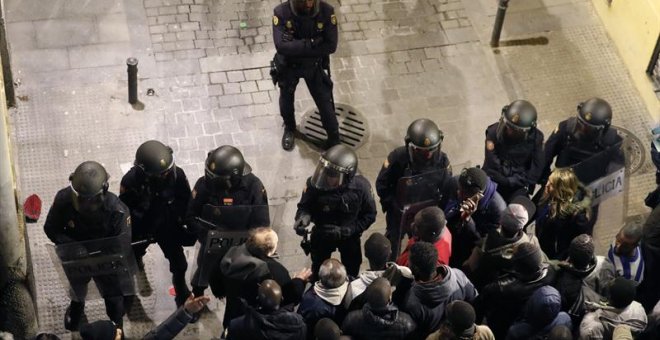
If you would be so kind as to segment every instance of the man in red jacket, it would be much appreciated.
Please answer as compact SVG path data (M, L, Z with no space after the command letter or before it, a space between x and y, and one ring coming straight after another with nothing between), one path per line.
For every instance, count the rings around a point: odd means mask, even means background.
M451 253L452 236L448 228L445 228L446 224L446 219L442 210L438 207L428 207L421 210L414 216L413 227L415 235L410 239L403 252L398 258L396 264L403 266L409 266L409 251L413 244L419 241L427 242L434 245L438 252L438 265L448 265Z

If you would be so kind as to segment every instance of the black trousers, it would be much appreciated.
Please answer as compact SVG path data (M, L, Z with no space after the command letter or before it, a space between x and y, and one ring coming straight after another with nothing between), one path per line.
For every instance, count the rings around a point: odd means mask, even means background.
M87 284L93 279L104 300L107 314L110 320L121 327L123 324L123 316L125 313L123 293L121 289L120 278L114 275L102 275L98 276L93 276L78 278L69 281L72 289L75 295L72 299L71 305L72 309L72 314L84 311L85 300L87 295ZM125 278L128 280L132 280L132 278Z
M385 235L391 243L392 251L389 261L395 261L399 254L401 246L402 232L401 228L401 224L402 214L398 207L390 207L386 213L386 230Z
M312 274L314 278L318 278L318 272L320 267L323 262L331 257L332 252L338 249L341 256L341 261L346 268L348 275L354 277L358 276L362 258L360 235L356 234L347 239L339 241L329 241L324 239L314 228L311 235L311 248L312 270Z
M186 271L188 266L183 247L178 240L166 237L157 237L157 243L163 252L164 255L169 262L169 269L172 274L172 283L175 289L176 295L175 300L178 306L179 305L183 304L190 294L190 290L186 282L185 277ZM143 257L149 244L141 244L133 247L136 258L139 259Z
M333 83L329 76L324 72L319 63L306 63L306 64L286 66L281 67L279 77L280 96L279 101L280 111L284 124L287 129L295 129L296 125L294 105L295 91L300 79L303 78L318 109L321 117L322 125L328 135L333 134L338 134L338 126L332 92L333 90Z

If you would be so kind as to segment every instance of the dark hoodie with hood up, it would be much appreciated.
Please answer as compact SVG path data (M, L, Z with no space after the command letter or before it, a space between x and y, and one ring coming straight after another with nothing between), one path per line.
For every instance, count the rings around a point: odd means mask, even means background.
M389 339L393 340L402 339L409 339L416 327L415 321L406 313L400 311L393 305L388 305L384 310L373 310L369 303L366 303L361 310L352 311L346 317L342 325L342 330L344 335L348 335L357 340L364 339Z
M446 305L455 300L462 300L471 303L475 300L478 294L473 285L463 272L457 269L442 265L436 269L438 274L434 280L426 282L414 282L407 294L405 301L401 309L409 314L417 322L418 326L416 333L419 338L424 338L439 328L444 316Z
M543 286L535 291L525 305L525 309L523 319L513 324L509 329L506 340L537 340L545 339L550 331L556 326L565 326L571 329L572 327L571 319L567 313L561 311L561 297L558 291L554 288L550 286Z
M281 308L271 312L264 312L251 307L247 307L245 315L231 321L227 339L242 340L305 340L307 333L306 325L301 315L291 311L286 308Z

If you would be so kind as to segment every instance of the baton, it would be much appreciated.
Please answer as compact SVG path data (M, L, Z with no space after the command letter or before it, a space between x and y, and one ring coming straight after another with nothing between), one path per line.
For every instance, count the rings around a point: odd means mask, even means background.
M217 225L211 222L201 218L202 217L195 217L195 221L196 220L201 223L205 225L214 229L217 229L218 227Z
M149 244L154 243L156 242L154 238L152 237L134 242L131 243L131 246L135 246L145 244L145 243ZM101 249L97 251L90 252L89 251L88 256L93 256L102 253Z

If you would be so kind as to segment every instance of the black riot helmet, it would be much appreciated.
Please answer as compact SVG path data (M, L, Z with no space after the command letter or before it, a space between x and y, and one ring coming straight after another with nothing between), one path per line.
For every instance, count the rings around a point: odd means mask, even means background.
M415 166L423 167L433 162L439 156L441 149L441 144L444 137L443 133L434 122L428 119L417 119L410 124L407 130L405 139L406 147L410 162Z
M136 152L134 164L140 170L149 178L165 179L174 167L174 163L173 152L171 148L156 140L150 140L140 145Z
M83 214L93 214L102 208L104 202L105 194L108 190L109 184L108 185L109 176L104 167L96 161L87 161L80 164L70 176L69 178L73 196L72 198L74 209Z
M318 162L314 173L311 179L311 184L315 189L327 191L337 189L348 184L355 175L357 170L358 160L356 153L351 149L344 145L340 144L332 147L322 154Z
M303 16L314 17L319 13L320 9L320 0L289 0L290 7L294 15L299 16Z
M573 134L579 141L594 141L599 139L607 130L611 124L612 116L612 109L608 102L600 98L591 98L584 102L580 103L577 107L578 115Z
M511 103L503 107L497 131L497 136L498 140L507 142L516 143L520 142L526 139L530 132L531 132L536 128L537 116L537 112L534 106L529 102L525 100L516 100Z
M212 190L219 191L227 190L239 184L242 177L252 172L250 167L245 161L242 154L237 148L227 145L219 147L213 151L209 152L205 164L205 177Z

